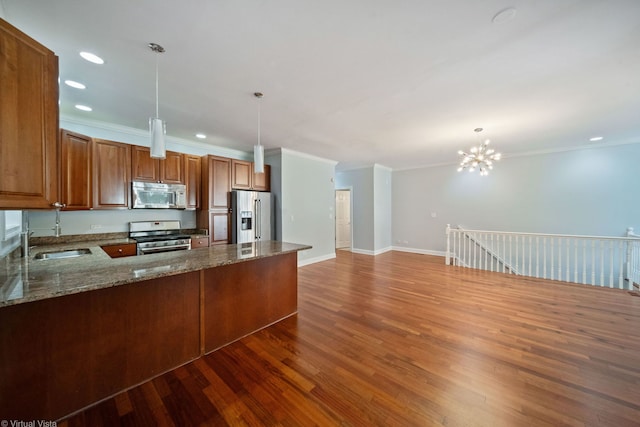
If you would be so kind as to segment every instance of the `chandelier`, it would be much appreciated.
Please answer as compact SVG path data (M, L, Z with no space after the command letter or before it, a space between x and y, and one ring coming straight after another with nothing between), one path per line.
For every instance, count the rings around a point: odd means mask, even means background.
M488 175L489 171L493 169L493 162L500 160L502 154L495 152L494 148L489 150L488 146L491 140L487 139L479 145L471 148L468 153L461 150L457 152L461 157L461 161L457 170L459 172L465 169L469 169L469 172L474 172L476 168L480 170L480 175L484 176ZM484 128L477 128L473 130L479 134Z

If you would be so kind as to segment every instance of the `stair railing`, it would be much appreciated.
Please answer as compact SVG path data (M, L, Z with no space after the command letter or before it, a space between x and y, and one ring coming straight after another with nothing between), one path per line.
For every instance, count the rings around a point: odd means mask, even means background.
M634 229L630 226L627 230L627 236L630 240L628 245L627 260L627 275L626 277L630 288L640 288L640 235L634 233Z
M632 289L634 283L640 283L640 236L633 235L633 230L627 232L627 237L590 236L508 232L477 230L466 230L459 226L454 228L447 224L446 232L447 236L446 264L519 275L591 285Z

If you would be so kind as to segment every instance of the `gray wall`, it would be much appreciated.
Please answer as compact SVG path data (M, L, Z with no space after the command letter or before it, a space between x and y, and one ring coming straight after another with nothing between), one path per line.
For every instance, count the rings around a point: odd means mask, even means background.
M622 236L628 226L640 229L640 194L638 190L640 182L640 144L611 146L602 145L580 150L506 158L499 162L489 176L481 177L476 173L457 172L454 165L399 171L393 172L393 224L392 233L394 246L428 253L445 251L445 228L447 223L473 229L587 235Z
M276 186L275 198L280 197L281 205L281 214L278 220L281 232L281 240L288 242L312 245L312 249L298 253L299 266L335 257L334 180L335 162L285 149L278 150L281 162L272 162L281 169L279 178L272 169L273 176L280 180ZM271 161L273 155L269 154L267 158Z
M392 170L388 168L378 165L374 165L373 169L374 189L374 228L375 232L374 245L374 251L377 253L386 251L392 249Z
M351 189L352 203L351 209L352 215L352 250L355 252L372 253L375 249L374 205L374 190L373 167L344 171L336 173L336 189Z
M336 189L352 189L352 233L353 237L352 248L354 252L374 255L392 249L392 170L379 165L374 165L366 168L343 171L336 174Z

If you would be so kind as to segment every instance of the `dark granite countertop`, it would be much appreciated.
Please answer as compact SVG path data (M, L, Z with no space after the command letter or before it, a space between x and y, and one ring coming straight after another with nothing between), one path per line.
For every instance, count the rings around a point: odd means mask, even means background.
M76 242L35 247L28 259L11 257L0 259L0 307L24 303L66 295L133 283L145 280L215 267L309 249L312 246L275 241L268 241L240 244L217 245L185 251L179 251L119 258L111 258L99 247L110 244L120 244L130 242L127 238ZM92 253L73 258L40 260L34 259L36 253L79 248L88 248Z

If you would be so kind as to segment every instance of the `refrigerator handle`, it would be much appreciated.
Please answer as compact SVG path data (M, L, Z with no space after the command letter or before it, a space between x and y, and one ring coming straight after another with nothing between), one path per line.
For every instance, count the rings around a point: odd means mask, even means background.
M254 202L255 205L254 210L254 230L255 230L254 234L255 240L259 240L260 238L260 201L261 200L257 199Z

